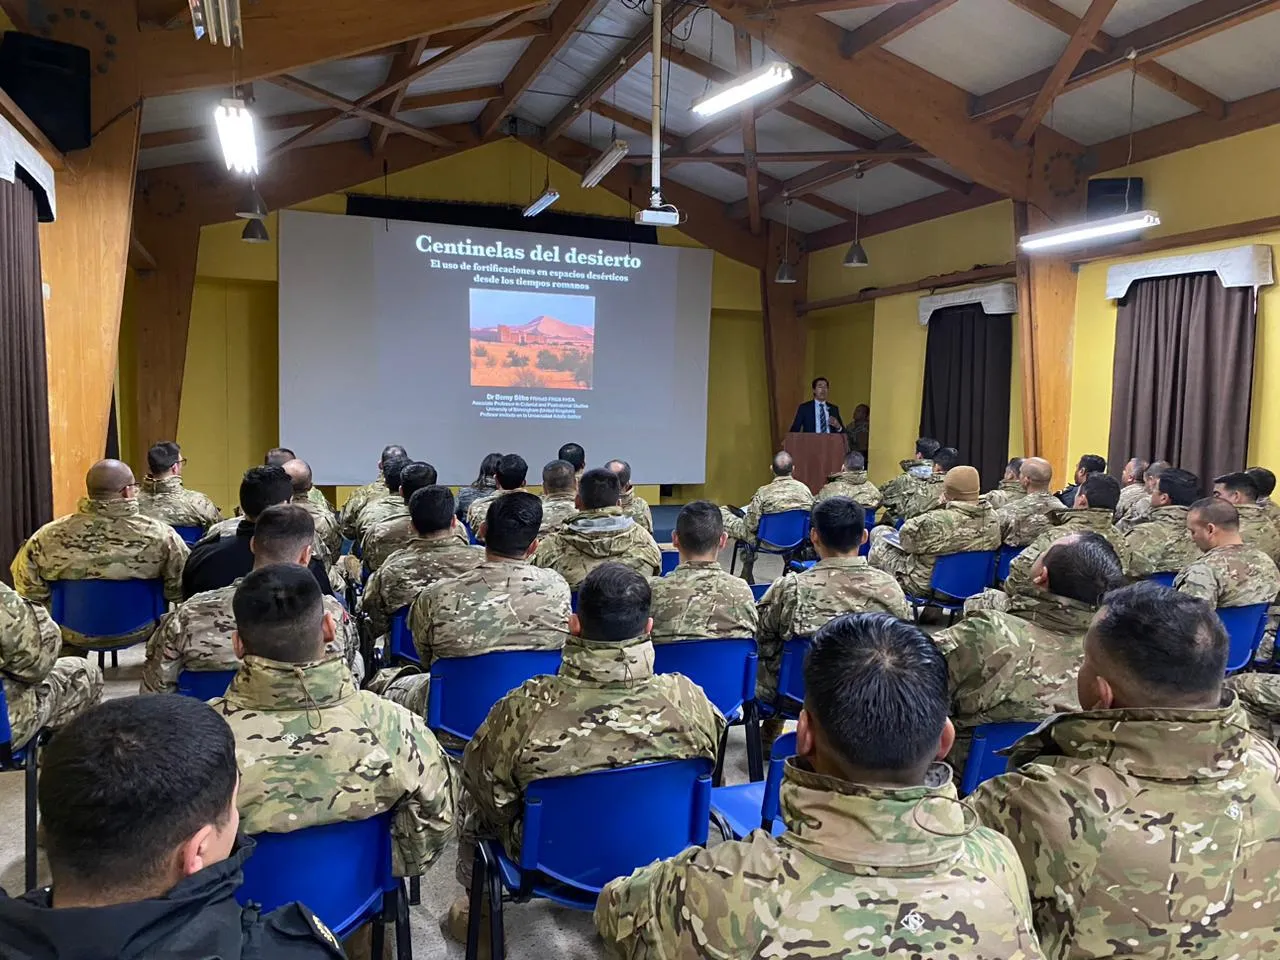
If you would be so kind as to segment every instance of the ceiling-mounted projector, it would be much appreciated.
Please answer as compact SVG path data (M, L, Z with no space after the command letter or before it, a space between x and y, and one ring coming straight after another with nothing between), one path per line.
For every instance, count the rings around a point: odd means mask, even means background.
M679 225L681 215L677 209L659 209L647 208L637 211L635 218L635 224L659 227L673 227Z

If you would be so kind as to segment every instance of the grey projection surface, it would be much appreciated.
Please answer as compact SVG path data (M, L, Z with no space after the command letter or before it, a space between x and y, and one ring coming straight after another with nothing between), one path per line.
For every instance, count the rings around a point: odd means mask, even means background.
M582 443L593 466L615 457L630 461L635 483L704 483L712 253L705 250L285 210L279 217L279 439L311 464L318 483L352 485L370 481L382 446L396 442L436 466L443 484L473 481L480 461L488 452L518 452L529 462L531 483L564 442Z

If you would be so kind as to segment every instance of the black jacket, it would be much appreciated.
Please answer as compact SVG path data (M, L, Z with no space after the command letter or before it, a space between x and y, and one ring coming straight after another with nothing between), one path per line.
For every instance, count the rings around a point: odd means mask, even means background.
M242 518L234 536L207 536L192 548L183 570L183 600L190 599L194 594L227 586L252 571L254 560L250 545L255 526L253 521ZM312 556L309 567L323 594L333 596L333 589L323 562Z
M0 891L0 955L7 960L245 960L326 960L344 957L336 939L304 906L293 903L261 916L255 906L241 908L234 895L243 880L241 866L252 851L252 841L243 839L231 857L183 880L164 897L108 907L52 909L49 889L34 891L14 900Z
M811 399L798 407L789 432L817 433L816 413L813 400ZM837 405L827 401L827 408L830 433L837 434L843 433L845 426Z

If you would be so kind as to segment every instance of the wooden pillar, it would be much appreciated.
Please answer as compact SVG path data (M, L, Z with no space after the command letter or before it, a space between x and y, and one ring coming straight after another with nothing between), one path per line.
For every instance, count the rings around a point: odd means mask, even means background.
M773 448L779 450L797 406L803 399L803 373L805 364L807 331L796 310L797 305L806 299L808 259L793 230L789 243L785 239L785 226L769 219L767 225L765 265L761 272L761 302L763 308L767 381L771 419L770 423ZM777 284L774 277L784 257L791 263L797 282L793 284Z

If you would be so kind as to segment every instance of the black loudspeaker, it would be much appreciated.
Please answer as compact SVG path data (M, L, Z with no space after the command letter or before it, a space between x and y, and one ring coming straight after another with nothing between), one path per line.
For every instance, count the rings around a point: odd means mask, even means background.
M1130 212L1144 209L1144 199L1143 178L1104 178L1092 179L1088 182L1087 195L1087 219L1091 220L1117 216Z
M0 41L0 86L60 151L65 152L87 148L91 143L90 54L86 48L9 30Z

